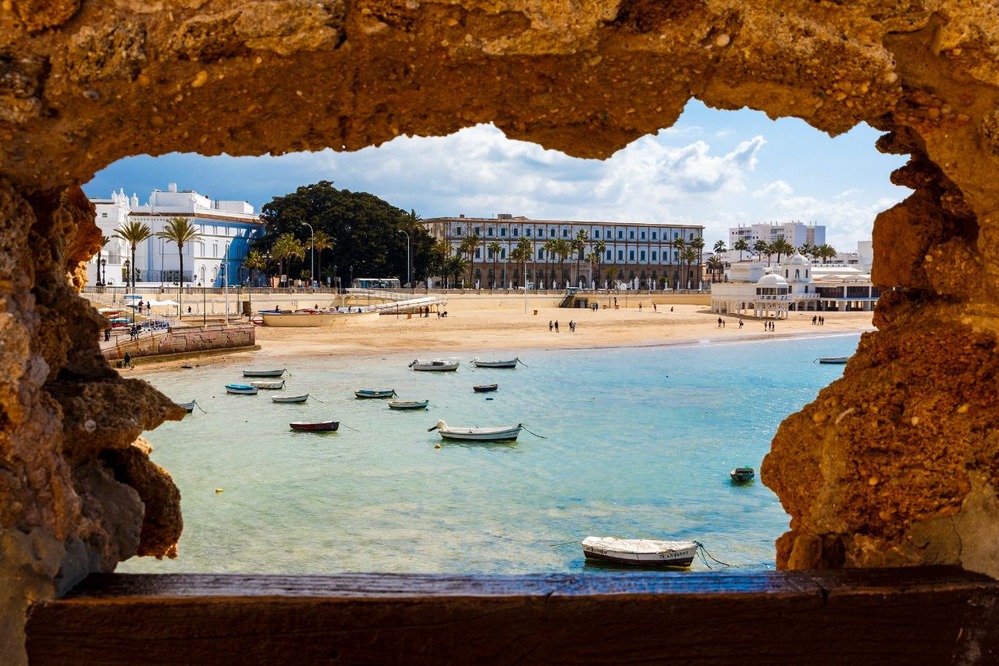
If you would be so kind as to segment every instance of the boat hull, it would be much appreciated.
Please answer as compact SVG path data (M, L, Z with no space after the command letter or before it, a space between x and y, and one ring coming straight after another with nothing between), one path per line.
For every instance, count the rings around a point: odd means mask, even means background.
M363 399L383 399L392 397L396 395L394 390L359 390L355 392L355 397Z
M668 541L637 539L618 539L611 537L587 537L582 543L585 558L633 566L658 567L676 567L685 568L691 566L699 545L692 541Z
M478 368L515 368L519 362L519 358L514 358L516 359L507 360L481 361L477 359L473 359L472 364Z
M821 357L816 360L820 364L846 364L848 360L848 357Z
M278 370L244 370L242 373L243 377L268 378L280 377L285 373L286 369L282 369Z
M388 403L389 409L404 410L411 410L426 409L430 401L393 401Z
M271 398L272 402L282 404L302 403L306 402L309 396L308 393L304 395L294 396L276 396Z
M290 428L295 431L316 432L332 432L338 430L339 422L333 421L328 421L324 422L295 422L289 423Z
M256 395L258 391L258 388L248 385L226 385L226 392L230 394L252 395Z
M733 483L746 483L755 479L755 470L752 468L735 468L730 473L730 477Z
M453 371L457 371L460 362L456 361L440 361L442 360L426 361L415 360L409 365L415 371L444 372Z
M438 429L440 435L444 440L486 442L516 441L523 426L518 425L492 428L452 427Z
M251 381L250 385L256 388L266 390L279 390L284 388L284 379L279 381Z
M495 384L491 384L489 385L481 385L473 386L473 391L479 393L483 393L496 391L499 385Z

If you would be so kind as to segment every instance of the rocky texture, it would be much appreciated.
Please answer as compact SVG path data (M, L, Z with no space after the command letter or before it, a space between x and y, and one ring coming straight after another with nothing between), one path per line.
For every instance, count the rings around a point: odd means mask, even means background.
M877 218L875 281L886 293L875 316L879 332L866 337L843 377L780 428L761 473L792 515L791 531L777 544L781 567L871 566L947 561L999 575L990 544L997 542L995 391L999 256L997 204L999 21L991 4L946 0L844 3L822 0L775 2L620 0L290 0L285 2L206 0L3 0L0 16L0 311L0 529L2 582L21 581L0 615L56 587L50 579L63 563L63 581L90 569L109 569L130 551L167 555L180 524L169 482L131 442L174 412L167 401L144 385L123 382L96 353L97 322L73 293L83 277L77 263L97 250L91 212L76 186L116 159L139 153L261 154L327 148L354 150L405 134L442 135L479 122L493 122L510 136L582 156L603 158L635 138L671 125L691 97L725 110L748 106L773 116L795 116L833 135L864 121L885 132L878 148L912 157L893 179L916 190L909 199ZM139 528L139 498L148 498Z

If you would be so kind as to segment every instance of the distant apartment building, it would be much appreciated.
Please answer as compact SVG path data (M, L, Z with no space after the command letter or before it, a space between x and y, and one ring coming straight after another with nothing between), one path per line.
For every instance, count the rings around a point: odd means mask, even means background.
M166 191L154 189L145 205L140 205L136 194L129 197L120 191L105 199L92 199L96 212L96 222L102 234L111 239L88 265L88 284L124 285L126 261L131 262L130 245L114 234L126 222L144 222L154 235L136 247L136 283L151 285L221 286L240 284L249 273L241 267L248 251L250 241L264 234L264 224L248 202L213 200L192 190L178 190L176 183L171 183ZM198 230L198 238L184 245L184 274L180 276L180 259L176 243L155 236L173 218L188 218Z
M459 254L462 242L469 237L477 237L478 244L469 259L473 285L484 287L520 287L526 283L529 288L608 287L656 288L662 286L664 277L668 286L678 285L682 288L697 288L701 275L701 252L697 252L696 258L684 257L683 249L703 245L703 226L588 221L536 220L509 214L500 214L495 218L445 217L425 219L422 223L433 238L450 244L451 255ZM527 262L517 262L510 256L523 240L531 248ZM565 246L578 238L575 246Z
M728 247L733 249L739 240L745 240L750 250L759 239L767 243L771 243L779 239L787 240L793 247L800 247L805 244L820 245L825 244L825 227L814 223L806 224L799 222L774 222L740 226L729 229L729 236Z

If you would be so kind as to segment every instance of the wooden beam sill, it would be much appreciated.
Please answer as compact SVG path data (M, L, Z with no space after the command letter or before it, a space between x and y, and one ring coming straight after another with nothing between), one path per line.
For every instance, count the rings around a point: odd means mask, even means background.
M26 627L30 664L143 664L322 663L415 664L525 663L816 664L952 664L999 663L999 581L948 566L898 569L747 573L724 571L709 573L648 572L495 576L347 574L329 576L196 575L93 575L61 599L34 604Z

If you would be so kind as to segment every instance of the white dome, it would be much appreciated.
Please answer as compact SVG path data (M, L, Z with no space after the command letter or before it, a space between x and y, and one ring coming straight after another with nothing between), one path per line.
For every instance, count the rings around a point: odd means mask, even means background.
M770 287L787 287L788 284L784 277L775 273L768 273L758 280L757 286Z
M810 265L811 263L807 258L799 253L800 252L795 252L795 254L789 257L786 262L789 265Z

